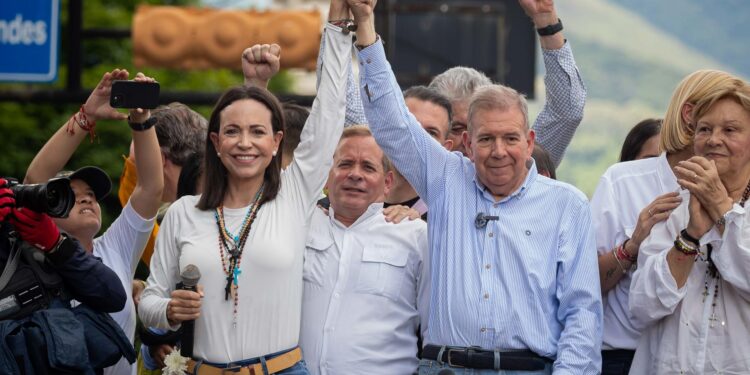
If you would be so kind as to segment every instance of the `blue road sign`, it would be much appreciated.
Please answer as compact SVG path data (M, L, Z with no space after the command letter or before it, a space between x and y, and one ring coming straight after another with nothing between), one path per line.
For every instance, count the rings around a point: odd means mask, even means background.
M59 0L0 0L0 81L43 82L50 82L55 80L57 75L59 42Z

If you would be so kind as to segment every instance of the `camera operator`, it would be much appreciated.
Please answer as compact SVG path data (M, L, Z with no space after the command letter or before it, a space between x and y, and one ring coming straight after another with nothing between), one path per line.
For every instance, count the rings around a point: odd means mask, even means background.
M62 280L64 292L55 295L64 299L55 298L49 307L69 307L69 301L63 297L74 298L89 308L103 313L119 311L125 306L126 294L115 273L94 257L83 250L79 243L65 235L61 235L56 225L47 214L36 212L30 209L16 207L15 196L5 179L0 178L0 266L6 271L10 255L18 249L13 247L32 245L44 254L43 262L52 266L54 271ZM48 373L50 365L38 360L49 357L50 362L65 349L58 346L49 349L43 340L40 345L34 345L32 332L26 331L27 323L36 324L40 311L31 313L31 318L8 319L0 321L0 352L11 355L0 355L0 373L23 373L27 374ZM60 334L61 330L51 329L40 334L50 342L65 343L72 351L65 351L66 355L80 354L83 349L84 357L76 357L80 362L75 364L77 371L91 370L85 357L87 341L83 341L83 330L81 326L80 336L76 336L71 327L77 325L70 322L72 317L80 318L68 309L49 309L45 315L47 323L52 324L55 316L65 319L65 332ZM4 284L0 291L4 297L17 279L4 280ZM18 345L14 339L21 336L26 345ZM2 298L3 308L7 307L7 298ZM97 350L89 348L91 355ZM31 280L20 280L26 282Z
M54 220L60 229L79 241L87 252L101 258L103 263L116 273L122 286L127 290L131 289L136 267L153 228L157 211L160 206L164 181L162 169L163 161L154 127L155 123L148 110L130 109L129 117L110 106L110 98L113 81L127 79L129 74L126 70L117 69L106 73L80 110L53 135L38 153L30 165L25 178L25 183L37 183L45 181L59 173L63 168L78 146L89 134L93 134L98 120L127 120L132 132L136 168L138 173L137 183L128 203L124 206L120 215L102 235L95 238L101 227L101 213L99 203L111 190L111 181L104 171L95 167L84 167L70 174L62 173L70 179L76 202L68 218ZM134 301L128 297L124 308L112 314L112 318L121 326L132 346L134 338L136 321ZM104 374L135 374L137 369L123 358L119 363L105 370ZM139 82L155 82L139 72L133 80Z

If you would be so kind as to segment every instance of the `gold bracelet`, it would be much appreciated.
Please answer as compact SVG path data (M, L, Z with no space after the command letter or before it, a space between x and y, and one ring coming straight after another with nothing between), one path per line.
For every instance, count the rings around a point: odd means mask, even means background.
M622 265L616 253L617 249L613 250L615 251L612 251L613 256L621 270L622 270L623 274L626 274L627 272L623 266Z

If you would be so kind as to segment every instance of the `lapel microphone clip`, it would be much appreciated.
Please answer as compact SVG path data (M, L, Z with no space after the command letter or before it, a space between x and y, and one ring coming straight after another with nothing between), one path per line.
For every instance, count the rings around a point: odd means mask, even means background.
M483 212L479 212L481 213L478 213L475 219L474 223L477 229L482 229L486 227L489 220L499 220L498 216L485 215Z

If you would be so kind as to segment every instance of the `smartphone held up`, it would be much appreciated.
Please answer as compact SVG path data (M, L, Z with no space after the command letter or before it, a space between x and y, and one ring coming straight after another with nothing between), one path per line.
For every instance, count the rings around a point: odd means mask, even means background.
M128 80L117 80L113 82L110 97L110 105L114 108L126 108L130 109L134 108L153 109L159 105L159 100L160 86L158 82L139 82Z

